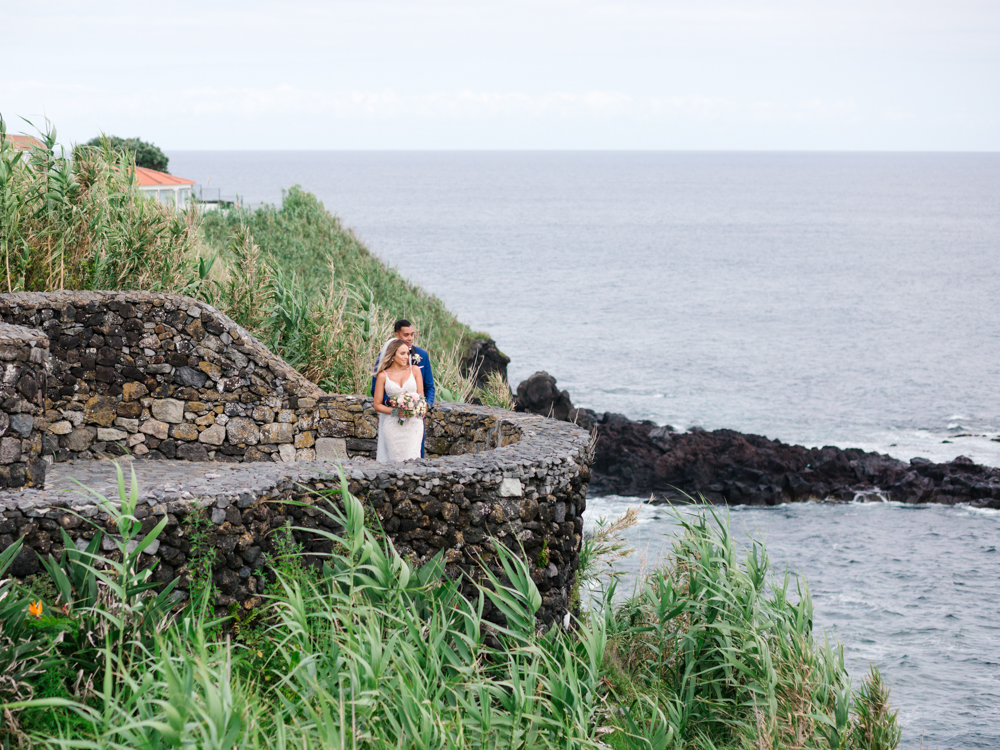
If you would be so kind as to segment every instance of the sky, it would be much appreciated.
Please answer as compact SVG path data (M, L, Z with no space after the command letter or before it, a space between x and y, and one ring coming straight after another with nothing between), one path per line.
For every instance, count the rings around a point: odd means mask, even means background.
M365 0L361 2L101 2L0 0L3 60L0 70L0 112L11 132L32 132L22 117L41 125L48 117L64 143L85 141L102 132L152 141L165 150L476 149L811 150L1000 151L1000 2L993 0L733 0L587 1Z

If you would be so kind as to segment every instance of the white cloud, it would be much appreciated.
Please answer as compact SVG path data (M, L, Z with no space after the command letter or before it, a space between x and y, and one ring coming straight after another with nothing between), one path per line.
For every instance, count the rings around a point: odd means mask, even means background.
M861 118L858 105L854 101L814 99L797 102L762 100L745 101L702 95L636 98L620 91L595 90L578 92L556 91L537 94L470 90L409 94L390 89L379 91L315 91L287 85L260 88L248 86L226 87L199 86L169 91L153 88L129 91L96 86L59 84L54 86L31 81L0 82L0 97L57 100L62 108L113 118L115 113L154 118L251 117L282 115L290 117L313 116L383 119L414 117L433 119L522 118L628 118L684 120L695 122L753 122L796 124L826 121L858 122ZM888 107L883 112L888 119L901 118L887 113L899 111Z

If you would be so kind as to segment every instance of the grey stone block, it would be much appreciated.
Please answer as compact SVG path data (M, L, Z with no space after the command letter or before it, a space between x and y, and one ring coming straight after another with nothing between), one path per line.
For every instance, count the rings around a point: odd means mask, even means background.
M99 441L110 442L114 442L126 440L128 436L127 431L111 428L97 428L97 438Z
M50 434L57 435L63 435L68 434L73 430L73 425L68 419L51 423L46 431Z
M322 437L316 439L315 445L316 459L323 461L331 461L344 460L348 459L347 452L346 438L332 438Z
M34 427L34 421L31 414L15 414L10 416L10 428L18 433L23 437L29 437Z
M167 439L169 427L167 423L156 419L149 419L141 424L140 429L141 432L161 440Z
M275 444L292 443L293 439L293 432L291 424L275 422L263 425L260 431L261 436L260 441L263 444Z
M217 424L213 424L200 433L198 439L200 442L216 446L220 446L224 443L226 436L226 428Z
M230 419L226 426L226 430L228 439L231 444L239 445L243 444L248 445L256 445L260 440L260 432L256 424L249 418L236 416Z
M499 493L501 497L519 497L523 496L523 489L521 481L515 478L504 478L500 484Z
M134 419L121 417L117 417L114 424L130 433L136 433L139 429L139 423L138 419Z
M172 424L178 424L184 422L184 402L171 398L166 399L154 400L151 407L151 414L158 420Z
M190 387L199 388L203 387L209 378L205 373L190 367L185 366L177 368L174 372L174 382L178 384Z

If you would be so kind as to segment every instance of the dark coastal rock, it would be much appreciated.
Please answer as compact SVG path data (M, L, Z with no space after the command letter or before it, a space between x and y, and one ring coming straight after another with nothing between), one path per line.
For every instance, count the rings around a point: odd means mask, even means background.
M572 403L568 392L559 390L556 385L556 379L543 370L535 373L526 380L521 382L517 389L515 411L526 412L551 417L558 420L573 422L589 430L592 425L592 412L575 408Z
M507 381L507 367L511 359L500 352L493 339L476 339L470 347L463 365L463 374L467 375L471 372L476 372L476 386L481 388L485 385L490 373L497 372Z
M935 464L920 458L907 463L883 454L834 447L808 448L730 430L678 432L646 422L634 422L620 415L604 414L597 421L598 438L591 489L598 494L652 495L659 499L682 499L702 495L714 503L771 505L791 501L835 499L845 501L868 496L912 503L947 503L967 502L982 507L1000 508L1000 469L981 466L962 456L946 464Z
M809 448L732 430L707 431L697 428L685 433L647 421L633 421L622 415L573 409L568 392L556 389L554 377L538 372L518 386L518 409L572 421L595 429L598 433L590 489L593 494L653 496L656 501L685 500L702 496L715 503L768 505L816 499L849 501L861 496L913 503L969 503L978 507L1000 508L1000 469L978 465L963 455L940 465L918 457L907 462L879 453L833 447Z

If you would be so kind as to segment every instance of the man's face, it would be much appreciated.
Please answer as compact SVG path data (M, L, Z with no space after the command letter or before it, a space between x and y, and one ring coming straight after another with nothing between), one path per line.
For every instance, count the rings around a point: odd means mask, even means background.
M414 342L416 333L415 327L411 326L403 326L396 334L397 338L403 340L408 346L412 346Z

